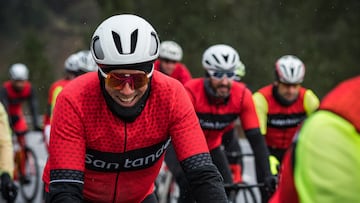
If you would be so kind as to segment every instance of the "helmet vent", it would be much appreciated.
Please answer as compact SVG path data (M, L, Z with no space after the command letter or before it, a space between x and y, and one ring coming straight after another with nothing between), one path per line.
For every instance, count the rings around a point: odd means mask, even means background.
M158 53L159 45L159 41L156 34L157 33L151 32L151 38L150 51L149 55L150 53L150 56L156 55Z
M228 61L229 55L222 55L226 63Z
M122 46L121 45L121 41L120 37L116 32L112 31L113 41L114 39L115 44L117 49L120 54L123 54Z
M217 63L221 63L220 62L217 57L213 54L212 55L214 59L215 59Z
M100 41L98 36L96 36L95 38L94 36L93 43L93 51L96 58L102 60L104 59L104 54L101 47Z
M134 53L137 43L138 37L138 29L136 29L133 33L132 31L131 38L131 50L130 54Z

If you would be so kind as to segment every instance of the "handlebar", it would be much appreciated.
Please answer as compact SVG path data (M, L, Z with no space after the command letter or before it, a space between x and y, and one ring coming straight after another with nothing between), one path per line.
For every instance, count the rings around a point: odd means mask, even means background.
M258 187L264 187L264 183L251 184L243 183L236 183L232 184L226 183L224 185L225 190L230 191L234 190L238 191L238 190L251 188Z
M254 155L253 153L249 153L235 152L226 152L226 156L231 157L235 157L233 158L239 157L250 156L254 156Z

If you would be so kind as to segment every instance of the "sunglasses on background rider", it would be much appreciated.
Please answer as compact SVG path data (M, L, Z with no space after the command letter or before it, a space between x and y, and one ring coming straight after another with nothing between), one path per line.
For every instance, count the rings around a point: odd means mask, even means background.
M153 73L153 68L150 73L146 74L145 72L143 73L130 73L132 74L126 73L116 73L110 72L106 74L100 68L99 70L101 74L105 79L105 81L106 85L113 89L119 90L123 89L127 82L131 88L134 89L138 89L144 86L149 82L149 78L151 77Z
M235 72L228 72L212 71L208 71L210 77L212 77L212 78L220 80L224 78L225 77L232 80L232 78L233 80L236 76Z

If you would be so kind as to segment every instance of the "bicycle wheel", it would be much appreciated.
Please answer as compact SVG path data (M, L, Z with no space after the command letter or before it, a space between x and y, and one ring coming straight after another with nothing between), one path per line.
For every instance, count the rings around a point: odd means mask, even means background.
M257 203L257 200L254 192L252 188L245 188L240 190L237 196L237 200L240 200L238 201L236 202L247 203Z
M27 147L25 149L25 176L27 176L28 180L29 181L23 182L25 181L20 181L20 190L23 197L26 202L32 202L36 197L38 192L40 179L39 169L38 162L37 158L33 150Z

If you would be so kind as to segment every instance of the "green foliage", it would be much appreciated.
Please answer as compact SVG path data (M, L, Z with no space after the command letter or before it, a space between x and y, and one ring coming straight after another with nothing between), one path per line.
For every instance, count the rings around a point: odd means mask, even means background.
M217 1L213 0L207 1L171 1L167 0L147 1L114 0L105 2L98 0L104 17L120 13L133 13L142 16L151 22L159 34L161 40L175 40L184 48L184 61L194 76L202 76L201 59L202 53L208 46L219 43L225 43L231 45L239 51L241 60L246 64L247 74L243 80L255 90L273 81L274 77L274 64L276 59L286 54L294 54L301 58L307 67L307 71L304 86L311 88L321 97L340 81L359 74L360 70L357 64L360 46L359 39L360 29L358 25L360 18L360 4L357 0L347 1L324 0L316 1L257 1L247 0L239 1L231 0Z
M29 69L30 75L30 80L33 85L37 95L41 109L42 114L46 105L48 89L50 85L54 79L53 77L53 73L49 70L51 66L45 55L44 50L45 43L38 38L36 34L32 32L28 32L23 41L21 46L17 52L18 54L16 61L26 64Z
M224 0L220 1L212 0L189 1L185 0L80 0L75 2L68 0L59 1L55 0L30 0L26 1L16 0L6 1L0 0L0 25L1 29L0 36L6 36L0 39L0 44L6 42L6 49L0 50L2 58L2 68L14 62L22 62L27 64L31 70L31 78L34 82L43 104L46 100L47 87L53 82L54 68L50 68L50 64L62 70L63 66L63 60L73 51L88 48L90 39L97 25L110 16L123 13L132 13L144 17L154 26L162 40L173 40L179 43L184 51L183 61L189 68L194 77L203 76L203 70L201 66L201 58L205 49L214 44L223 43L231 45L238 50L241 59L247 68L244 80L254 90L274 81L274 64L276 59L286 54L294 54L303 60L307 69L304 86L312 89L321 97L340 81L360 73L358 56L360 52L360 11L360 1L356 0L341 1L329 0L307 1L282 1ZM6 74L1 74L0 78L4 80ZM68 43L63 46L62 42Z

